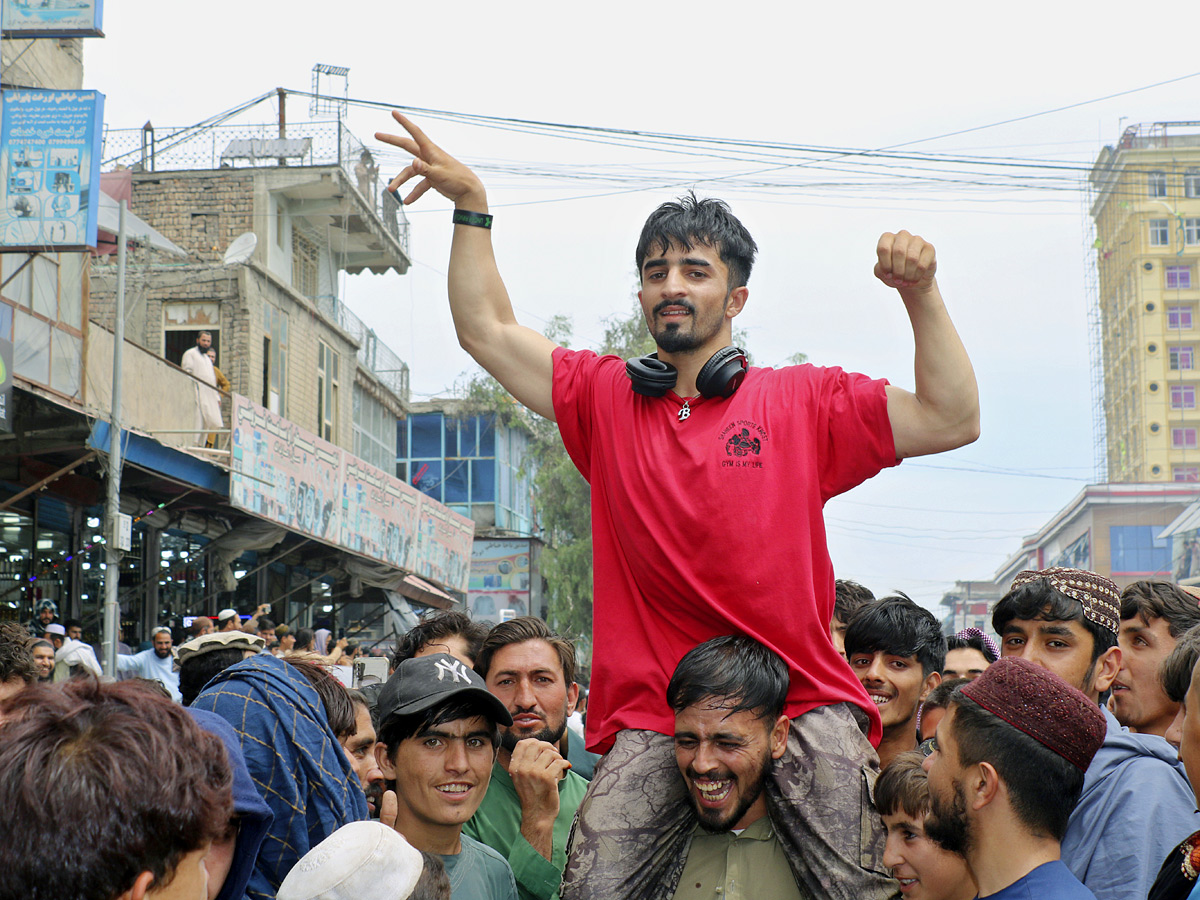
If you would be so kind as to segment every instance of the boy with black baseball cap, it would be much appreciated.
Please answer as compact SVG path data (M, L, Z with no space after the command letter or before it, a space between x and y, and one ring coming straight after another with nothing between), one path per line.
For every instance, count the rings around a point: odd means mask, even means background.
M385 778L395 782L396 792L387 791L382 802L381 821L394 826L416 849L440 855L451 881L451 900L517 900L515 881L507 861L494 850L462 834L462 825L473 815L486 793L500 740L499 725L512 726L512 719L504 704L488 690L482 678L462 662L444 653L404 660L381 690L377 709L380 723L376 757Z

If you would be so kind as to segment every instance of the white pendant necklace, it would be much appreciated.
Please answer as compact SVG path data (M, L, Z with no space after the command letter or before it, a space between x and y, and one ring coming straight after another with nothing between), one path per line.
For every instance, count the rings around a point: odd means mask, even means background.
M689 418L691 413L690 402L690 398L685 398L682 406L679 410L677 414L679 422L682 422Z

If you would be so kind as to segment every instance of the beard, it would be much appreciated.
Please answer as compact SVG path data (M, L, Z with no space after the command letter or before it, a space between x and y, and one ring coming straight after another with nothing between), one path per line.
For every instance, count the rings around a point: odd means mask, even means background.
M729 811L703 808L698 804L694 792L689 789L688 795L702 828L711 833L722 833L730 831L745 815L749 809L760 797L764 788L768 767L772 764L773 760L768 749L764 755L759 765L745 784L745 788L736 807ZM716 780L733 779L736 786L742 786L742 780L729 771L715 773L706 773L703 777ZM686 772L688 778L694 780L702 776L689 766Z
M681 306L690 312L689 320L692 324L691 330L684 331L681 323L672 319L665 324L659 324L656 330L652 330L652 336L659 350L668 353L685 353L697 350L719 333L724 323L724 310L730 297L726 296L724 304L712 323L702 323L697 317L696 308L689 302L680 300L659 302L653 312L653 321L657 322L661 310L671 306Z
M925 830L927 836L949 852L965 856L971 844L970 825L967 815L965 795L961 785L955 782L953 800L947 805L935 793L930 792L931 805L930 814L926 817Z
M501 732L501 746L510 753L515 749L517 743L521 740L532 738L552 745L557 746L566 729L566 714L564 710L561 722L556 726L547 720L547 726L531 734L519 734L511 727ZM517 710L513 716L526 712L531 710Z

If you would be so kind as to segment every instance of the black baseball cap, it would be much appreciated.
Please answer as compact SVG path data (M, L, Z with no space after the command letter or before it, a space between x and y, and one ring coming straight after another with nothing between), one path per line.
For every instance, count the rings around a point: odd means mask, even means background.
M404 660L380 691L377 709L380 728L393 716L406 716L422 712L455 697L477 697L488 716L502 726L512 726L512 718L504 704L488 690L482 677L460 660L441 653Z

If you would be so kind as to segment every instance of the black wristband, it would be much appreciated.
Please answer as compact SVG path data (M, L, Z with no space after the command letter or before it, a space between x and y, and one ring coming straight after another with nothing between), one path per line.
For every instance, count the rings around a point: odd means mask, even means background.
M479 227L487 229L491 229L493 219L492 215L469 211L465 210L455 209L452 218L454 224L458 224Z

